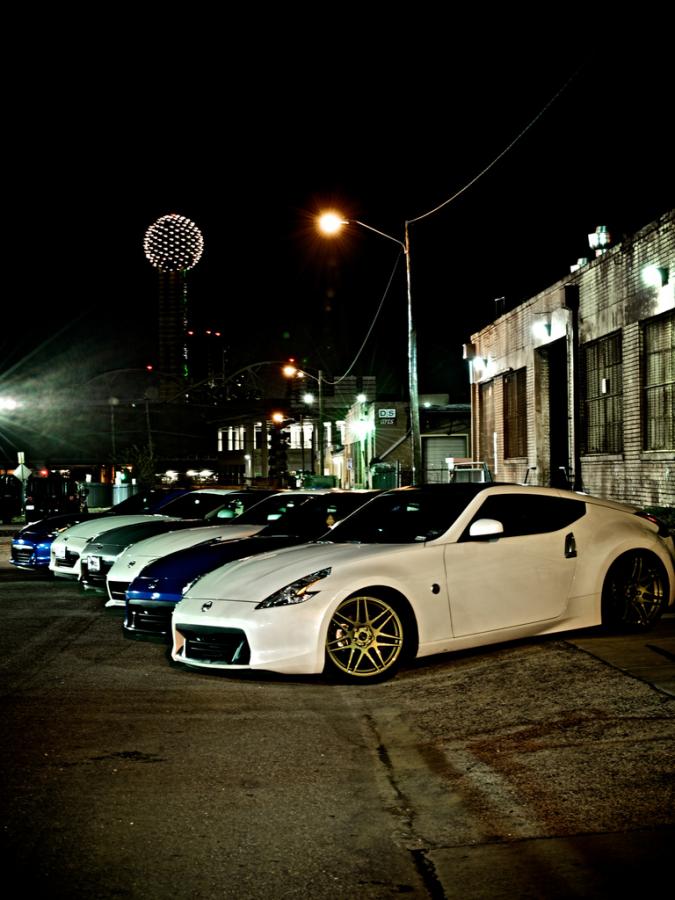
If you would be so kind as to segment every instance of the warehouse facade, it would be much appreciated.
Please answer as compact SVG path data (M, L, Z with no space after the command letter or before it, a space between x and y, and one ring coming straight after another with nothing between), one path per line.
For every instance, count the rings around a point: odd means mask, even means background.
M645 506L675 507L675 212L670 211L620 244L596 249L596 259L581 264L567 277L498 318L472 337L463 354L470 362L472 437L475 457L488 463L496 479L544 485L566 485L595 494Z

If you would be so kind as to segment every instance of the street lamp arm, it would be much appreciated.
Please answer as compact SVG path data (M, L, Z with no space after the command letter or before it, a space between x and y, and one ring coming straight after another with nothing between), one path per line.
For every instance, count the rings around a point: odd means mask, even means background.
M398 244L407 255L408 251L407 245L402 241L375 228L359 220L350 220L364 228L388 239Z

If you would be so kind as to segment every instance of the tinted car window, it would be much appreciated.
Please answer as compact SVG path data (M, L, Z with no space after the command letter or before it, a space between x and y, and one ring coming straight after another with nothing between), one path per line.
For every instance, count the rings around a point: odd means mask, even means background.
M312 495L286 495L280 494L268 498L252 507L237 518L237 524L267 525L278 520L289 511L300 507L310 499Z
M335 527L329 537L331 542L394 543L411 543L434 539L445 533L482 486L466 485L449 485L443 490L402 490L380 495L357 511L344 522Z
M290 508L287 512L261 532L261 536L278 535L306 535L313 538L327 532L339 521L367 502L374 494L347 494L341 495L319 495L308 498L300 507Z
M140 491L115 505L110 510L111 513L120 514L129 514L149 512L162 504L163 499L169 502L168 498L170 495L166 492L154 490Z
M239 518L244 511L257 504L272 494L272 491L252 491L232 494L225 502L208 513L206 517L207 521Z
M487 518L498 520L504 527L504 537L553 532L569 526L585 514L586 506L583 501L542 495L510 494L488 496L472 520ZM469 528L463 533L462 540L468 538Z
M223 505L225 498L225 494L213 494L206 491L193 493L179 497L163 506L160 514L178 517L202 519L212 510Z

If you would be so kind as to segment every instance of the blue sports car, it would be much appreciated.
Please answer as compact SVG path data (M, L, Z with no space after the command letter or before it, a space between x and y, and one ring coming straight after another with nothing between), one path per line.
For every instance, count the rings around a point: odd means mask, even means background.
M180 601L185 590L203 575L234 560L282 548L314 541L328 533L331 527L375 496L377 491L346 492L321 493L307 498L300 506L290 508L276 520L253 536L236 540L221 539L207 542L163 556L146 566L127 588L124 631L127 636L169 635L171 630L171 618L174 606Z

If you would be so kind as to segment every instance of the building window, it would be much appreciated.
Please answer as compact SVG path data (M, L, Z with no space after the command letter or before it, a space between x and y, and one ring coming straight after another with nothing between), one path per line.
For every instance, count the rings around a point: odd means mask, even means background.
M527 457L527 422L526 399L526 370L524 368L504 376L504 458Z
M622 352L621 333L619 332L602 339L582 346L581 376L582 390L581 412L582 426L582 452L587 454L600 453L621 453L623 449L623 399L622 376Z
M644 324L643 336L644 360L644 448L648 450L675 450L675 312L670 312Z
M482 461L486 462L491 472L495 473L494 430L494 391L493 382L491 381L479 385L480 445L480 452Z

